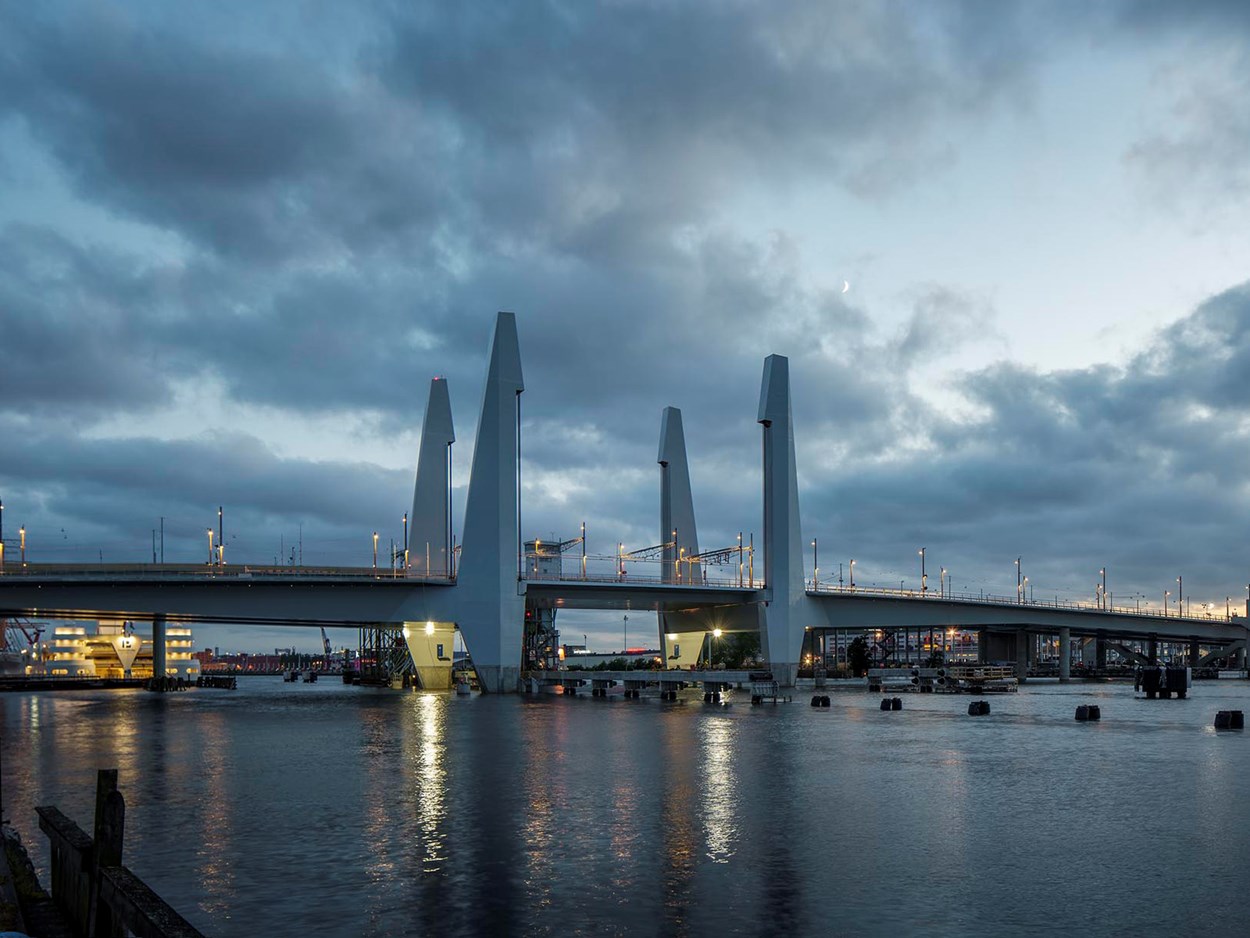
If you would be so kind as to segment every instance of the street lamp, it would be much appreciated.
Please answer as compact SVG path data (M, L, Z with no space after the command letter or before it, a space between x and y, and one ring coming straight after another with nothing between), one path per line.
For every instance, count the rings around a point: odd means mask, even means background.
M1105 611L1107 607L1106 567L1105 566L1100 569L1100 574L1102 579L1101 584L1101 599L1102 607Z
M1170 601L1170 590L1164 590L1164 596L1163 613L1164 617L1168 617L1168 608Z
M19 528L20 546L20 558L22 567L25 568L26 564L25 557L25 550L26 546L25 542L26 530L24 525Z
M926 554L926 548L922 548L918 551L921 561L921 581L922 585L921 592L923 596L927 592L927 575L925 566Z
M1183 582L1183 576L1177 576L1178 588L1178 617L1184 617L1184 611Z
M818 543L816 538L813 538L812 542L813 552L813 590L816 590L818 586Z
M214 554L213 542L214 538L214 530L210 527L206 529L208 544L208 563L210 566L213 564Z
M1018 603L1022 603L1023 599L1021 573L1021 558L1019 557L1015 560L1015 564L1017 571L1017 599Z
M408 513L404 511L403 518L404 539L403 543L404 555L404 570L406 575L409 567L409 546L408 523Z
M946 598L947 594L947 576L948 572L946 567L942 567L940 571L940 598Z
M376 575L377 565L378 532L374 531L372 535L373 547L373 570Z
M854 573L854 568L856 563L856 559L851 559L849 563L849 585L852 590L855 588ZM1247 598L1248 609L1250 609L1250 585L1247 588L1248 600Z

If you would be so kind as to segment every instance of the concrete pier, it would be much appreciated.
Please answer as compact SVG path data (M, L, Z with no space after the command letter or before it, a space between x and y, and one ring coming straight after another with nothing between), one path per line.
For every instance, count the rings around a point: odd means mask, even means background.
M1070 682L1071 662L1071 628L1064 627L1059 629L1059 679L1061 683Z
M167 674L168 669L167 660L167 628L166 615L158 614L153 619L152 653L153 657L153 677L158 678L164 678Z

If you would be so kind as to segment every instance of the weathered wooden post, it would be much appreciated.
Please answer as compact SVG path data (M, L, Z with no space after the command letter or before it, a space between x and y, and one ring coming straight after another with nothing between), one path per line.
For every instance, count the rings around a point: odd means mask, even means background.
M101 869L121 866L125 811L124 799L117 787L118 769L107 769L98 772L91 873L91 884L88 920L92 925L90 934L104 938L124 936L126 932L121 922L108 905L100 900Z

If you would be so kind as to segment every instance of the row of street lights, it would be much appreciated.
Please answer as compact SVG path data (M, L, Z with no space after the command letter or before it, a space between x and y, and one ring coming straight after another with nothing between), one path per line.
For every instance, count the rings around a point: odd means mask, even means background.
M26 527L23 525L19 527L20 561L23 568L26 566L25 549L26 551ZM4 570L4 551L3 528L3 502L0 498L0 571Z

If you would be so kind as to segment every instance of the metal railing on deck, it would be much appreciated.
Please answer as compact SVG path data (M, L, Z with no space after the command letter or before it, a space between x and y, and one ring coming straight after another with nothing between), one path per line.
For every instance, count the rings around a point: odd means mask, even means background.
M833 585L812 582L809 577L806 584L808 592L817 594L860 595L872 597L899 598L1000 606L1004 605L1095 613L1173 619L1209 623L1217 621L1230 622L1242 621L1236 613L1230 612L1223 617L1209 612L1199 615L1127 606L1105 605L1087 601L1026 599L1004 595L955 593L949 590L944 592L857 586Z

